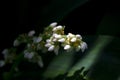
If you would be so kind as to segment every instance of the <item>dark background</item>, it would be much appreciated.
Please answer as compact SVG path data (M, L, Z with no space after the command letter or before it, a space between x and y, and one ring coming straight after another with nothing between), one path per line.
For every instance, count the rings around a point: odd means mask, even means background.
M55 21L54 16L52 20L50 16L49 18L49 12L44 14L45 11L47 11L47 7L49 6L52 1L53 0L40 0L36 1L22 0L18 0L14 2L12 1L4 1L2 6L1 9L1 26L0 33L1 39L0 43L1 45L1 49L6 47L7 46L11 46L13 41L18 35L22 33L26 33L31 30L36 30L36 32L40 32L40 34L43 30L43 27L45 27L51 23ZM117 0L113 1L103 0L90 0L81 6L79 6L63 17L63 19L59 21L59 24L67 26L65 30L67 31L65 32L79 33L82 35L96 35L97 30L98 26L102 20L102 19L104 16L105 15L114 15L119 14L119 3ZM102 34L109 35L117 36L119 35L119 31L117 34L105 33L101 31ZM47 20L43 18L47 16L48 16L48 20ZM116 29L119 30L119 26L117 26ZM56 10L56 7L52 8ZM109 27L107 30L112 28Z

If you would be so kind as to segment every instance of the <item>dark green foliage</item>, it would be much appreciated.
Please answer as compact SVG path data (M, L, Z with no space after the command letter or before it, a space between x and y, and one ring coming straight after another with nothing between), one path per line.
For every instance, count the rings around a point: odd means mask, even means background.
M60 75L50 80L89 80L85 78L85 74L88 74L86 73L82 75L81 72L83 71L84 67L80 68L82 69L76 71L73 76L67 76L68 73L66 73L62 75Z

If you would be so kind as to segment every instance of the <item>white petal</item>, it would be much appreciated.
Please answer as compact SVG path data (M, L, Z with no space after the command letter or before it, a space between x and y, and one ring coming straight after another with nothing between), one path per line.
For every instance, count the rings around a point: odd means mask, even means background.
M53 44L48 43L44 45L46 46L44 47L49 47Z
M33 40L34 43L39 43L42 39L42 37L34 37Z
M8 49L4 49L2 52L3 55L4 53L4 55L9 53Z
M63 37L61 35L57 34L55 34L54 37L57 38L57 39Z
M71 48L71 46L69 45L65 45L64 49L67 50Z
M24 51L24 57L28 59L32 59L34 55L34 52L32 52Z
M51 39L47 39L46 42L49 43L51 42Z
M57 40L55 37L52 41L56 42Z
M71 33L68 33L67 38L71 38L75 36Z
M57 41L59 42L65 42L65 38L62 38Z
M53 33L52 37L53 36L54 37L58 35L59 34Z
M20 45L20 43L17 39L13 42L13 46L15 46L15 47Z
M5 65L5 61L1 60L0 61L0 67L3 67Z
M48 51L53 51L55 47L56 46L52 45L48 48Z
M73 38L69 41L74 42L76 42L77 39L75 38Z
M76 37L82 39L82 36L78 34L77 33Z
M56 27L58 29L56 30L61 30L63 27L60 25Z
M81 49L83 53L86 48L87 50L87 44L84 42L81 43Z
M50 24L51 27L55 27L57 24L57 22L54 22Z
M35 33L35 31L33 30L29 32L28 35L30 37L34 35Z
M57 28L55 26L52 31L57 31Z

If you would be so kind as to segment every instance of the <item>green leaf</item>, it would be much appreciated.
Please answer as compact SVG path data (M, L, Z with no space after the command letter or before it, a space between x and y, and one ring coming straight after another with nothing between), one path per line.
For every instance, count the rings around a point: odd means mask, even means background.
M53 78L61 74L63 74L67 72L71 66L71 65L73 62L73 56L74 58L73 53L60 53L59 55L55 57L46 70L43 75L44 77L49 78Z
M85 67L85 69L83 70L81 74L85 74L83 72L86 71L91 68L91 67L94 63L98 57L100 53L105 47L107 45L113 40L113 37L109 36L99 36L95 43L94 44L92 48L91 46L91 48L82 59L77 62L72 68L69 72L68 76L71 76L75 73L74 72L82 68L83 67Z

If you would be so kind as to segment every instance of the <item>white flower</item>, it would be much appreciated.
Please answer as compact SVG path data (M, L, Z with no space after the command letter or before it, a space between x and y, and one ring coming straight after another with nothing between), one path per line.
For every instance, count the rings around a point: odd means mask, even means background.
M29 32L28 35L30 37L32 37L35 33L35 31L33 30Z
M0 61L0 67L3 67L5 65L5 61L1 60Z
M63 37L61 35L57 34L53 34L53 37L58 38L56 39Z
M51 27L55 27L57 24L57 22L54 22L50 24Z
M54 27L52 31L55 32L59 30L62 30L64 28L60 25L55 27Z
M39 43L42 39L42 37L34 37L33 40L34 43Z
M24 53L24 57L28 59L32 59L35 53L33 52L29 52L25 50Z
M68 33L67 38L71 38L75 36L76 35L71 34L73 33Z
M58 29L56 30L61 30L63 27L60 25L56 27Z
M81 49L83 53L86 48L87 50L87 44L84 42L81 43Z
M66 50L70 49L72 47L69 45L65 45L64 48Z
M57 31L57 28L55 26L52 31Z
M65 42L65 38L62 38L57 41L59 42Z
M75 37L70 40L72 42L76 42L77 39Z
M52 45L48 48L48 51L53 51L55 47L56 46Z
M53 44L48 43L44 45L46 46L44 47L49 47Z
M15 41L14 39L13 46L15 46L15 47L20 45L20 42L16 39Z
M82 41L82 36L78 34L77 33L76 37L81 39Z
M4 54L4 59L8 58L9 54L9 50L8 49L4 49L2 52L3 56Z
M4 49L2 52L2 54L3 54L5 55L9 53L8 49Z
M51 39L47 39L46 42L49 43L51 42Z
M54 37L52 41L55 42L58 40L55 38Z

